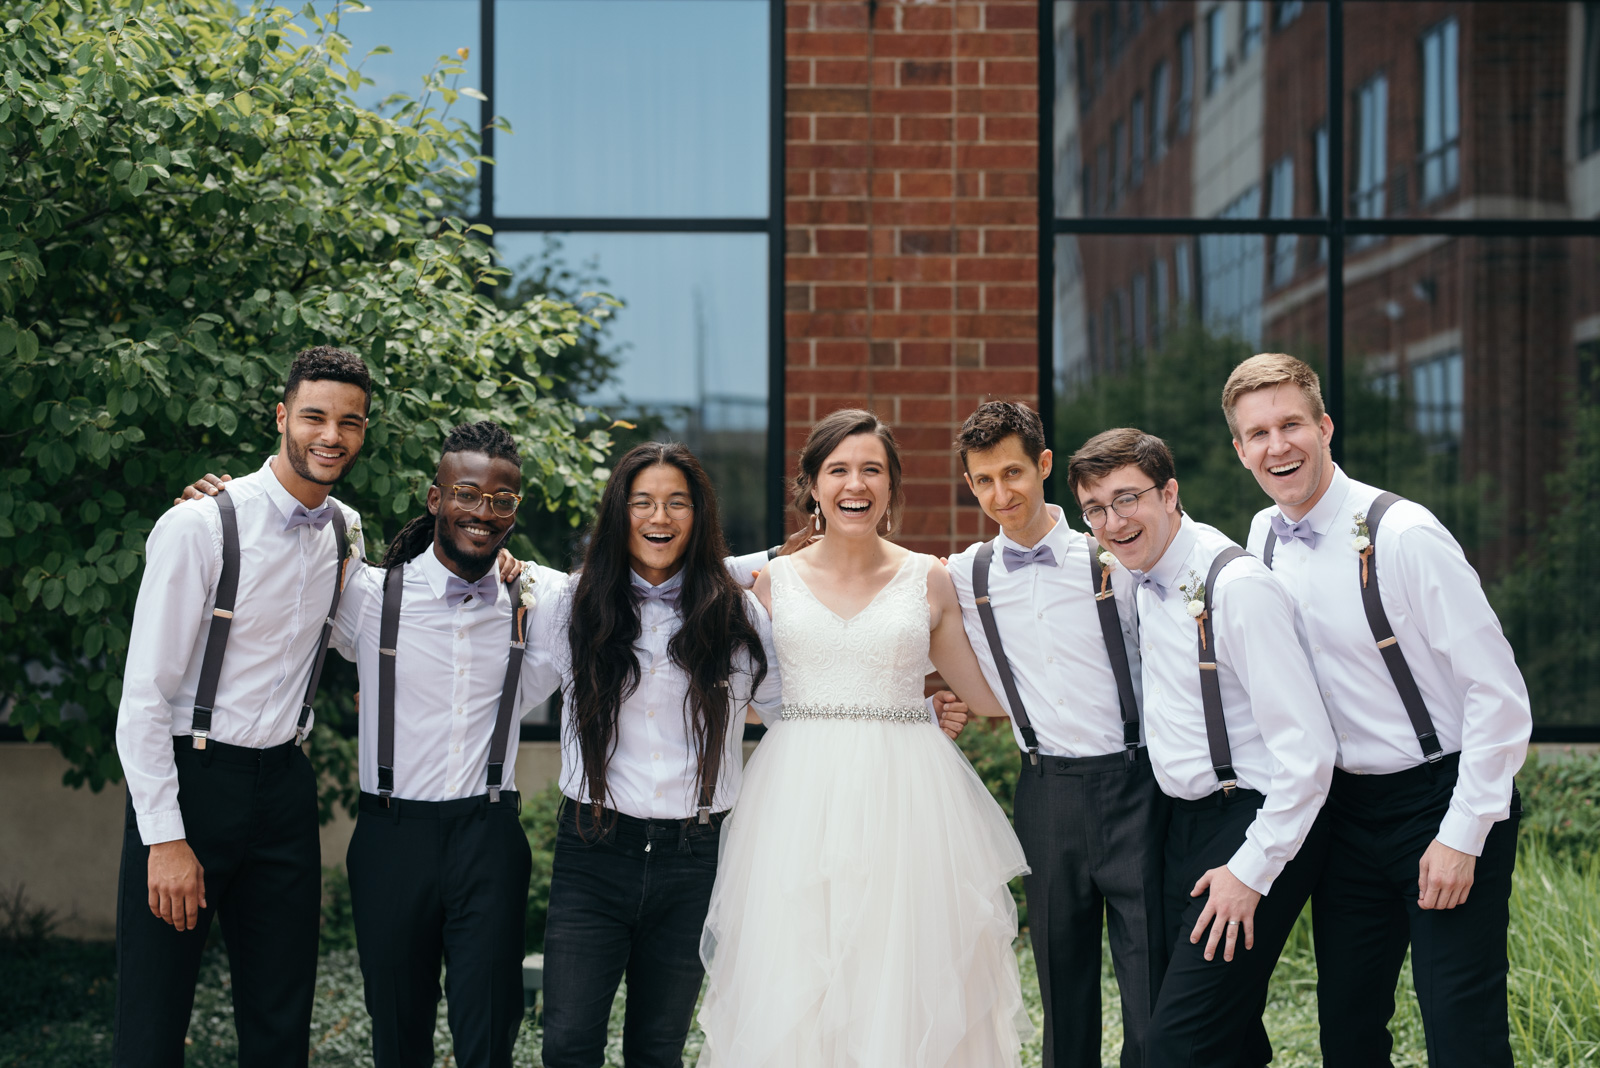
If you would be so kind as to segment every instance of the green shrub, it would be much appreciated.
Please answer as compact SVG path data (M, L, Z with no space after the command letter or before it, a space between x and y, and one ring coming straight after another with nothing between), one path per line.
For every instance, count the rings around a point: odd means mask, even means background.
M1579 756L1569 751L1553 759L1530 758L1517 777L1524 812L1520 833L1526 844L1534 844L1554 857L1569 859L1580 864L1600 855L1600 785L1600 755Z
M551 783L541 792L524 796L519 817L532 853L532 875L528 899L525 939L525 953L542 952L543 947L559 812L563 797L557 783Z

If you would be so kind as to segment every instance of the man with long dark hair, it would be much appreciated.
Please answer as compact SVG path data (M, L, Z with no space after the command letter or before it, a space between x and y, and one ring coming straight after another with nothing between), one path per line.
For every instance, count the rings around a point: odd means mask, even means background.
M466 1068L507 1067L523 1013L521 966L531 855L518 818L514 773L517 721L554 686L548 659L527 645L528 614L541 586L562 583L561 573L533 568L520 583L503 583L494 568L499 549L512 531L521 497L521 461L512 435L492 422L459 425L447 435L425 515L411 521L394 537L380 566L353 573L334 630L334 647L358 665L361 684L358 817L347 860L366 1004L373 1021L373 1058L379 1067L432 1064L441 961L447 960L448 1011L456 1062Z
M536 642L558 653L564 699L562 790L565 795L555 854L545 942L544 1063L550 1068L596 1068L603 1060L610 1006L623 975L629 980L623 1054L629 1066L678 1066L701 981L700 938L716 870L721 823L740 789L742 724L747 707L764 718L777 715L781 693L766 613L730 576L714 492L700 462L681 444L646 443L633 448L617 463L599 506L581 572L555 602L542 605Z
M315 775L299 743L311 727L310 704L346 557L361 554L357 515L328 494L354 463L364 442L372 386L365 363L348 352L319 346L295 356L276 413L281 448L258 471L237 480L224 500L181 503L164 513L151 532L132 628L117 726L117 750L129 787L118 904L116 1026L112 1060L116 1066L180 1063L201 957L212 915L220 915L229 953L241 1065L283 1066L307 1064L317 949L321 875Z

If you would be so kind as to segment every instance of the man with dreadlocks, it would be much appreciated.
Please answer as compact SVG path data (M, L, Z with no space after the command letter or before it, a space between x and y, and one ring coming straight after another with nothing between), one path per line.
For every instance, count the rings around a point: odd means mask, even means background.
M447 437L425 514L406 525L391 543L381 565L352 574L334 629L333 646L358 665L361 687L359 746L360 809L347 860L366 1004L373 1023L373 1057L379 1068L431 1064L441 962L447 960L448 1013L456 1063L468 1068L508 1065L523 1011L521 965L531 854L518 820L514 773L517 721L551 689L546 657L525 654L531 595L545 574L560 582L561 574L535 568L523 586L499 581L496 554L512 531L521 497L521 461L511 434L491 421L456 426Z

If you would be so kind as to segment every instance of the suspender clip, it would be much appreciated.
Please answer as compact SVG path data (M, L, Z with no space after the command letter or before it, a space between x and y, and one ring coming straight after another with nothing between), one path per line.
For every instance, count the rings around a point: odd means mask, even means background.
M1126 762L1131 765L1136 762L1138 748L1137 743L1125 745L1125 754Z
M1418 736L1426 758L1430 764L1435 764L1442 760L1444 755L1442 749L1439 744L1435 733L1430 732Z
M1034 745L1027 748L1029 759L1031 764L1036 766L1040 764L1038 747Z
M500 799L501 788L497 785L493 785L488 788L489 803L494 804L499 803Z
M203 730L192 730L193 748L197 750L206 750L208 731Z
M378 792L385 808L390 807L390 799L393 792L393 768L380 765L378 769Z
M701 825L708 825L710 821L710 807L707 805L701 805L698 809L698 817L697 822Z
M1221 780L1219 784L1225 797L1231 797L1232 792L1237 788L1237 779L1228 779L1226 780Z

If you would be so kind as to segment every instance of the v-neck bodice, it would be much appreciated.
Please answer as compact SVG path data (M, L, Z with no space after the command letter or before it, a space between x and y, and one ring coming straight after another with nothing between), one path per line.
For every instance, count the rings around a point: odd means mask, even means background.
M808 715L856 715L872 718L902 718L927 722L923 706L923 680L928 670L929 612L926 590L931 557L914 553L863 609L846 620L821 602L800 577L791 559L780 557L771 562L773 634L782 675L786 718L804 718Z

